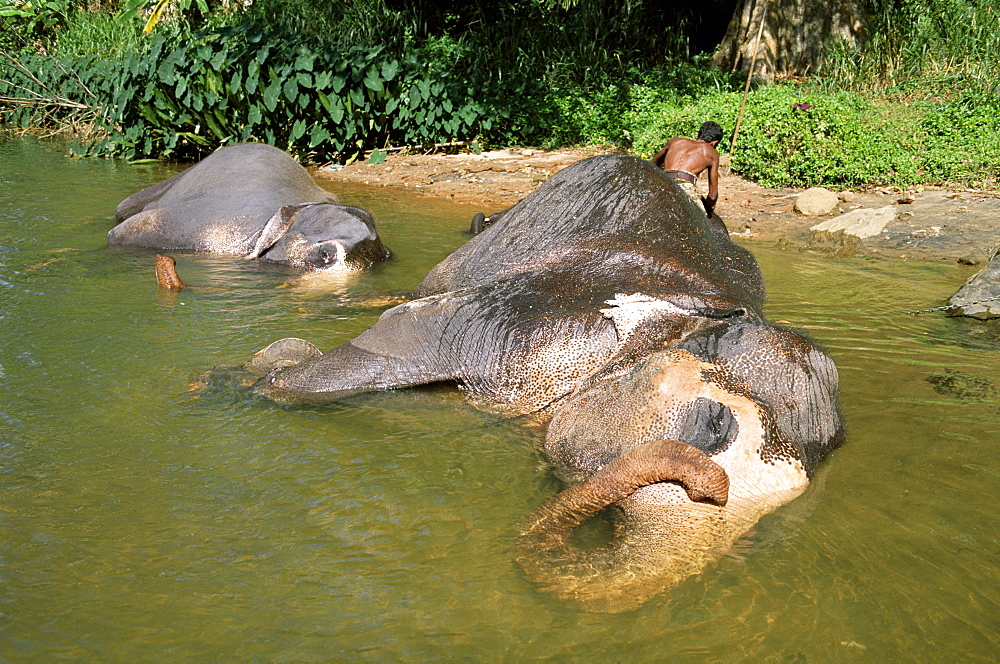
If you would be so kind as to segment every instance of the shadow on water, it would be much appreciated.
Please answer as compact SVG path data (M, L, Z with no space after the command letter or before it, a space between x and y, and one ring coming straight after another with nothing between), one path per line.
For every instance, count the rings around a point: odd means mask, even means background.
M179 253L178 270L197 288L161 295L152 276L152 252L105 248L115 204L130 194L171 174L171 169L65 158L59 149L29 141L0 141L0 513L0 658L6 661L95 660L497 660L734 662L993 661L996 653L996 482L998 334L996 325L902 312L940 305L969 274L961 266L826 258L755 246L769 289L768 316L816 338L837 361L849 441L822 466L805 495L766 518L726 557L672 593L616 617L578 613L536 592L514 565L516 533L529 512L558 489L537 452L540 429L477 411L451 386L361 396L323 407L285 407L255 396L232 370L198 383L209 367L236 367L273 340L297 335L327 350L356 336L466 237L470 208L379 189L353 188L341 198L372 209L395 257L371 273L332 281L230 258ZM596 545L607 535L608 520L597 520L581 538Z

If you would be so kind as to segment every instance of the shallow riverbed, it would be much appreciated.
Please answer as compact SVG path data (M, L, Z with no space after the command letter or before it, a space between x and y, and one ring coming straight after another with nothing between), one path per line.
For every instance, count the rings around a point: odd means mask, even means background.
M108 248L105 242L116 202L174 172L166 167L66 159L59 148L15 139L0 143L0 661L191 661L222 660L776 662L995 661L998 646L996 493L1000 399L992 382L1000 375L1000 328L978 322L902 312L940 305L974 269L950 264L838 259L754 246L769 286L768 316L814 336L838 362L849 440L824 464L807 494L763 520L730 557L637 611L611 616L580 613L536 591L513 562L516 532L527 514L558 488L541 463L538 431L479 412L448 386L370 395L322 408L283 408L225 380L193 392L205 369L238 364L275 338L299 336L331 349L368 327L393 297L416 285L428 268L469 239L463 232L476 209L387 189L334 186L344 201L372 209L394 258L370 273L335 279L223 257L174 252L183 281L197 287L174 294L157 291L151 251Z

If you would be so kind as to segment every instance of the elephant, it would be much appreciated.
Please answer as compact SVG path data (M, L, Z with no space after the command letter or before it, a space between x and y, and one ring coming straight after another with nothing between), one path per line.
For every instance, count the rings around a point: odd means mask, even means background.
M389 257L389 252L379 238L371 214L360 208L338 204L337 196L318 187L304 168L283 151L267 144L245 143L222 148L190 168L166 180L129 196L115 208L116 226L108 233L109 244L137 246L160 250L190 250L235 254L258 260L303 268L362 270Z
M344 345L292 366L278 365L257 382L255 390L280 402L329 401L358 392L393 389L441 381L455 382L478 408L548 424L543 450L555 475L570 486L530 516L520 536L518 559L529 577L546 590L588 611L616 612L631 609L703 570L766 514L804 492L818 463L844 439L837 401L838 374L832 360L811 341L792 331L767 323L762 313L765 295L760 269L750 252L732 242L721 219L707 216L680 188L651 163L626 155L603 155L581 160L559 172L427 273L409 301L386 310L372 327ZM617 514L616 536L604 546L584 552L569 539L576 527L612 504Z

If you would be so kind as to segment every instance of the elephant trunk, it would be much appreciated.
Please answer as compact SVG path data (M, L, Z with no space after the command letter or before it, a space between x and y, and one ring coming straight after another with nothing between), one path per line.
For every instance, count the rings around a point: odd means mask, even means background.
M183 290L185 286L176 272L176 263L174 257L158 254L155 255L155 271L158 283L161 288L169 290Z
M662 440L645 443L614 460L582 483L566 490L538 509L532 516L530 524L521 534L521 564L535 581L567 599L579 601L587 610L620 611L639 604L664 586L677 583L700 567L699 560L707 559L716 538L711 531L719 521L719 510L728 500L729 480L725 470L697 448L679 441ZM627 515L629 523L609 545L593 551L582 551L569 543L575 529L609 505L627 498L640 488L658 482L679 482L693 502L688 505L648 506L645 516ZM672 521L676 529L693 529L694 533L674 534L654 531ZM650 551L647 547L659 547L661 551ZM634 586L641 583L647 586L644 590Z

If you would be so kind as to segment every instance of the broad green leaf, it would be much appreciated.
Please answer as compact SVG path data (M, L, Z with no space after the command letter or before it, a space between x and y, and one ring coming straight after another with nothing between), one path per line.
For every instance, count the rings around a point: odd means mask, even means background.
M339 94L344 87L346 83L346 81L344 77L337 75L332 77L331 83L334 94Z
M281 91L281 87L279 83L275 82L268 86L263 95L263 102L269 113L274 112Z
M157 69L159 81L166 85L173 85L176 80L173 62L165 59Z
M314 54L307 52L300 52L295 61L295 69L296 69L302 72L311 72L313 69L313 65L315 58Z
M381 68L382 78L388 81L392 80L400 70L400 66L398 60L393 59L383 63Z
M355 88L349 91L349 95L354 104L360 107L364 105L364 94L362 88Z
M283 88L285 98L290 102L294 102L298 94L298 85L295 78L290 78L285 81Z
M321 125L317 123L313 125L310 135L310 147L314 147L329 140L330 136L329 132Z
M338 101L333 101L332 106L330 110L330 118L334 124L338 124L342 121L344 117L345 111L343 104Z
M247 125L255 125L260 123L262 115L260 108L257 104L252 104L249 108L247 119Z
M223 141L228 137L228 133L223 128L223 120L217 111L213 113L206 114L206 123L217 138Z
M232 77L229 83L229 89L230 93L236 95L239 91L242 84L242 74L240 68L233 68L231 75Z
M304 120L300 119L296 120L292 127L290 135L290 141L295 142L304 135L306 127Z
M227 54L225 50L221 50L211 59L210 63L209 63L213 70L218 71L222 68L223 64L225 61Z
M382 82L379 70L377 66L372 66L363 71L363 83L370 89L376 92L382 90Z
M380 150L377 148L372 151L369 157L368 162L370 164L377 165L385 162L387 155L387 153Z

